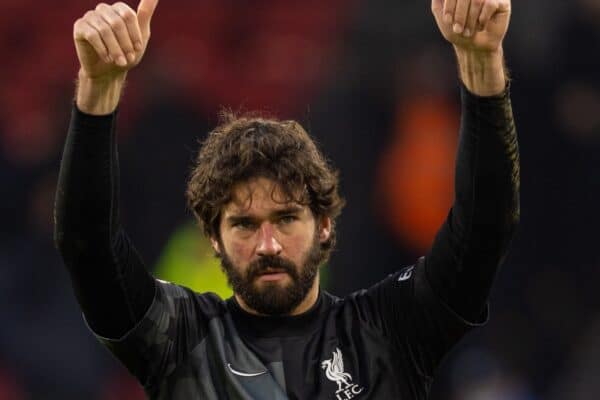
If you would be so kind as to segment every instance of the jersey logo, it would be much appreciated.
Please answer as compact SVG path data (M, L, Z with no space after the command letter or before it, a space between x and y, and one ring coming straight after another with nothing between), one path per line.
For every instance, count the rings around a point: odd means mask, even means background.
M247 373L235 370L235 368L234 370L229 362L227 365L227 366L230 371L234 374L239 376L248 377L254 377L262 375L266 373L268 372L266 371L262 371L254 373Z
M326 378L338 384L338 389L335 394L337 400L348 400L353 398L362 392L364 388L358 385L353 383L351 375L344 371L343 357L340 349L336 348L332 355L332 359L325 360L320 364L325 371Z
M410 266L403 269L399 275L398 280L399 281L401 282L410 279L411 276L414 269L414 266Z

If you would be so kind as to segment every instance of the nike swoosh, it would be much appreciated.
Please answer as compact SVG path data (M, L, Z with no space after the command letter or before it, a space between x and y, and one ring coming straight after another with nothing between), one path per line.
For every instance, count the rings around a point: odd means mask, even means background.
M255 373L247 373L238 371L232 368L231 364L229 363L228 362L227 366L230 371L234 374L245 377L254 377L262 375L266 373L267 373L267 371L263 371Z

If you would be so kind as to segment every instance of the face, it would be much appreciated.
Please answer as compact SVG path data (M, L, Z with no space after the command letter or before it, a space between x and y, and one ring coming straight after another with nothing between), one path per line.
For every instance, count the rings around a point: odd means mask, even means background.
M322 259L320 243L330 238L331 220L325 216L317 221L308 207L288 201L276 183L268 178L256 178L234 186L232 193L232 201L225 206L221 214L219 239L211 239L213 246L220 256L223 268L233 289L238 302L249 311L269 315L297 314L309 308L316 300L318 289L318 267Z

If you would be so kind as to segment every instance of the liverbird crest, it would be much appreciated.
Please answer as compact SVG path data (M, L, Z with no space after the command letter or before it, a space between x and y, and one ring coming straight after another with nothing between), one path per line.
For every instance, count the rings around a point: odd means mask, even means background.
M321 363L322 368L325 369L325 374L328 379L337 383L339 392L353 385L352 380L352 376L348 373L344 371L344 367L342 354L340 349L336 347L336 350L332 354L332 358L325 360Z

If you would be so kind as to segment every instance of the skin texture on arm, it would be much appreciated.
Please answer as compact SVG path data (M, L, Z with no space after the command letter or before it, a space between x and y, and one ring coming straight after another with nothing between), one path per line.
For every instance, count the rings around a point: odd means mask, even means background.
M455 49L459 68L459 75L464 85L471 93L485 97L501 94L505 90L508 79L505 70L503 53L502 48L492 53L479 53L467 51L460 49Z
M81 111L89 115L100 116L111 114L115 112L119 103L125 83L126 73L120 74L117 76L105 79L99 78L90 78L80 71L77 82L76 106Z

